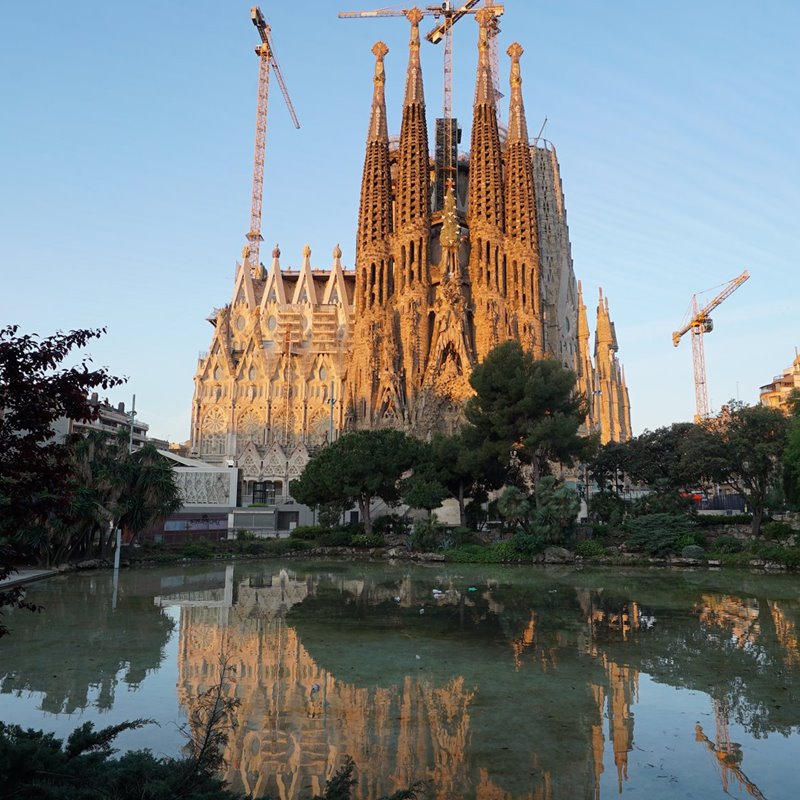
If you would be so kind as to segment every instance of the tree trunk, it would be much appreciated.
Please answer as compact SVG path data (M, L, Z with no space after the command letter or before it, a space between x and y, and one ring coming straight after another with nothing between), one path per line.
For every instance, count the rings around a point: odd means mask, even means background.
M465 527L465 514L464 491L464 482L460 480L459 485L458 499L459 511L459 523L461 527Z
M365 533L367 535L372 535L372 521L370 513L371 496L367 496L365 497L360 497L358 501L359 508L363 520Z
M763 516L763 503L759 502L757 503L753 502L753 514L751 526L751 534L754 538L760 535L761 523Z

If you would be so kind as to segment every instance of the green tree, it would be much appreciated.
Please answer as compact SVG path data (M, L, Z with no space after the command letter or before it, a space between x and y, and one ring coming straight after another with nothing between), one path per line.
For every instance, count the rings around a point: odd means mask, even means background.
M789 402L790 417L788 422L787 443L783 458L783 486L786 499L789 505L794 509L800 508L800 390L794 389L790 395Z
M536 360L516 342L510 341L497 345L473 371L470 382L476 393L468 402L465 409L467 421L463 434L465 444L472 449L488 474L497 475L500 486L504 481L500 476L520 482L520 466L528 466L534 487L542 476L548 474L551 461L571 465L576 458L587 457L595 445L594 439L580 436L578 431L586 416L585 400L575 392L575 374L552 359Z
M530 527L531 533L541 537L546 541L556 543L562 541L571 530L574 525L580 506L579 498L576 492L560 483L554 476L545 476L540 480L535 489L534 496L535 504Z
M78 420L96 419L97 412L88 401L88 393L95 388L109 389L124 381L110 375L105 368L92 369L90 356L83 356L75 366L63 366L73 350L83 348L103 334L105 329L76 330L43 338L33 335L19 335L17 325L0 329L0 537L23 542L28 533L38 531L52 514L58 515L64 506L70 478L70 449L54 439L53 424L62 417Z
M497 510L508 528L513 531L520 527L527 527L532 508L530 500L524 492L516 486L511 485L505 488L497 501Z
M384 429L358 431L345 434L310 460L300 478L290 484L291 495L296 501L311 506L327 503L341 502L347 505L358 505L367 535L372 534L371 502L376 498L380 498L389 505L396 505L400 499L400 482L403 474L413 468L418 458L418 442L400 431Z
M704 426L705 431L696 441L705 443L705 447L697 447L693 457L704 462L701 467L712 479L730 484L745 497L752 511L752 534L756 537L760 532L769 492L783 462L789 428L789 420L780 410L759 405L750 406L737 401L731 401L721 415Z
M75 436L72 441L71 490L62 514L50 520L41 539L37 541L40 560L52 563L80 555L86 557L93 555L96 547L99 557L106 557L113 543L114 533L119 526L134 538L143 530L181 508L181 500L170 464L149 444L130 453L127 431L121 431L113 435L100 431L88 431L85 435Z

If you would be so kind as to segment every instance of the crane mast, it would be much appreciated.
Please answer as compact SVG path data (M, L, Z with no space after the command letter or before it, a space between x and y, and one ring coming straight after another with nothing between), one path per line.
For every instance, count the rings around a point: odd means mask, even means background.
M259 57L259 72L253 178L251 201L250 230L247 234L249 267L253 275L260 271L260 251L263 191L269 81L270 68L272 68L285 101L295 128L300 126L274 53L271 37L271 30L258 6L253 6L251 10L251 19L261 38L261 44L254 50Z
M692 306L690 319L678 330L672 333L673 346L678 347L681 339L686 333L691 331L696 408L695 423L710 417L710 410L708 397L703 335L713 330L713 321L710 316L711 312L715 309L750 277L748 271L744 270L741 274L725 284L723 289L709 302L703 308L698 308L697 294L692 295Z

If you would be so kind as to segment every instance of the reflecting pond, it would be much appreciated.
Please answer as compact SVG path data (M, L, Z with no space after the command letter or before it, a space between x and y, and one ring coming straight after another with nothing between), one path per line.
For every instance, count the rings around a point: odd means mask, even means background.
M102 726L137 717L155 718L159 725L124 734L117 742L124 748L149 747L157 753L177 754L184 740L179 730L198 695L216 681L221 652L233 667L227 691L238 698L237 725L227 747L227 778L235 789L293 800L318 792L348 753L356 760L359 783L354 796L373 799L419 780L428 781L430 797L545 800L630 796L654 798L797 798L800 778L800 577L735 572L512 568L438 564L434 566L274 562L122 571L116 589L110 573L60 576L31 586L28 598L46 607L42 614L8 613L12 635L0 641L0 719L65 734L88 719Z

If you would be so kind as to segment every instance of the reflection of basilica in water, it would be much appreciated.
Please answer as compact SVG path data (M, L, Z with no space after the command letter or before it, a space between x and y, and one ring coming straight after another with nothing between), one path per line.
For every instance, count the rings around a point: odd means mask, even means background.
M180 605L179 690L182 704L188 705L217 680L221 652L233 668L227 692L239 699L238 724L228 744L226 777L235 789L290 800L319 792L348 754L354 758L358 771L357 798L379 797L423 779L439 799L470 796L487 800L549 800L560 797L600 797L600 779L605 763L614 764L620 792L627 777L627 756L632 747L634 718L631 708L637 698L638 670L616 663L594 647L592 632L605 625L624 636L639 623L637 605L609 614L592 606L588 593L581 597L588 625L578 635L537 631L537 611L520 623L517 635L510 639L506 675L497 674L492 691L473 675L434 674L423 668L409 670L401 680L376 685L361 679L358 665L332 673L306 649L296 628L287 621L287 611L297 604L313 599L319 588L312 579L296 579L285 571L258 582L247 580L233 584L229 573L225 588L207 603L192 595L171 597L167 602ZM564 701L580 712L559 714L560 699L549 706L512 698L504 712L522 706L525 724L493 715L484 697L529 669L546 679L561 668L561 652L568 647L597 661L596 680L580 695ZM354 603L392 603L400 613L417 614L422 601L409 580L376 587L362 581L336 580L336 589ZM515 728L527 741L514 743L516 754L527 751L527 762L511 765L520 774L512 778L492 757L482 764L480 738L495 738L503 726ZM505 610L488 588L468 594L444 588L435 606L491 619ZM374 657L351 642L353 659Z
M737 574L592 571L325 563L285 571L259 563L129 571L120 576L118 593L110 576L62 576L37 585L34 592L45 613L16 615L0 661L0 718L67 734L77 725L76 714L101 726L135 716L157 717L162 727L142 734L141 743L159 753L176 752L175 726L204 690L217 684L222 652L233 667L225 691L238 698L237 723L227 747L227 778L236 789L301 800L321 790L348 754L356 761L358 782L354 797L367 800L422 780L436 798L609 800L622 793L657 796L668 781L701 798L784 796L797 779L796 747L800 739L800 594L795 577Z

